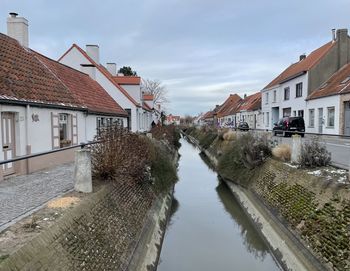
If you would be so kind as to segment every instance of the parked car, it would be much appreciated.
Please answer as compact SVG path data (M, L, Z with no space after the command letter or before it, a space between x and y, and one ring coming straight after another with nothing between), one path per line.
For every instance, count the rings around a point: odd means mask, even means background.
M247 122L239 122L238 126L237 127L238 130L243 131L249 131L249 126Z
M274 135L281 134L284 136L290 136L293 134L298 134L294 132L300 132L301 137L304 137L305 127L304 119L301 117L284 117L277 122L279 123L275 123L273 129L273 133Z

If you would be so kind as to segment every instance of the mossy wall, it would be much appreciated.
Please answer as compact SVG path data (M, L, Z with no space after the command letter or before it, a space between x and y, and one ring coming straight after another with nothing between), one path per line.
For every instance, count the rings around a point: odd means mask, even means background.
M277 160L269 159L262 165L254 169L244 168L233 162L230 153L225 153L230 143L216 138L207 149L212 155L221 160L217 169L219 174L225 178L250 189L281 222L323 263L331 270L350 270L350 191L348 186L329 182L325 179L307 174L307 170L300 170L289 166ZM197 139L203 136L204 130L192 128L189 134Z

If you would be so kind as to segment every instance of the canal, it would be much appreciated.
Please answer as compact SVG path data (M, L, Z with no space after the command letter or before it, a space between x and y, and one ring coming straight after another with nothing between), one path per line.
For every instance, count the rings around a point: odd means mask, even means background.
M265 271L281 270L273 258L270 251L226 185L217 179L217 175L201 157L197 148L182 139L180 151L181 157L179 163L179 180L176 184L171 215L163 244L158 269L160 271L190 271L236 270L248 271L256 270Z

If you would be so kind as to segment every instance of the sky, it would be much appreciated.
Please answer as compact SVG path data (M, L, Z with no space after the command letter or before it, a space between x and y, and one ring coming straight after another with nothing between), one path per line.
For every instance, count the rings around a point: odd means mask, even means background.
M0 0L0 32L7 34L6 21L9 12L15 12L29 20L29 47L53 59L58 59L74 42L84 49L86 44L99 44L101 63L116 62L118 67L131 66L142 78L159 80L166 86L169 103L166 107L169 113L184 115L188 114L193 115L210 110L217 104L221 104L231 94L236 93L242 96L259 91L291 63L298 61L299 55L310 52L332 39L331 29L348 28L350 24L350 0L292 0L142 0L106 0L102 1L80 0L61 0L57 1L37 0Z

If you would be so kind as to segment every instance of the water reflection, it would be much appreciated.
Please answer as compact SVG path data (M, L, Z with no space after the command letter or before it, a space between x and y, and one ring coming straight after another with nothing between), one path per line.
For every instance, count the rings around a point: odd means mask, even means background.
M234 196L232 194L227 185L221 180L216 188L220 201L223 203L224 207L227 212L231 217L233 221L239 225L240 229L240 233L244 244L248 252L252 254L257 258L263 261L268 251L267 246L262 242L259 234L254 227L251 221L247 217Z
M180 206L179 202L175 197L175 195L172 200L172 203L170 211L169 218L167 226L167 231L173 224L175 219L175 215L177 211L178 211Z
M200 152L199 155L202 160L206 165L207 167L213 171L215 171L215 167L212 164L207 156L202 152Z
M274 271L279 269L261 238L259 237L233 196L223 184L218 184L217 173L208 167L212 167L204 157L199 155L199 150L182 138L180 151L181 155L178 172L179 180L175 187L174 200L171 212L170 223L167 228L162 248L158 270L163 271L185 271L242 270Z

